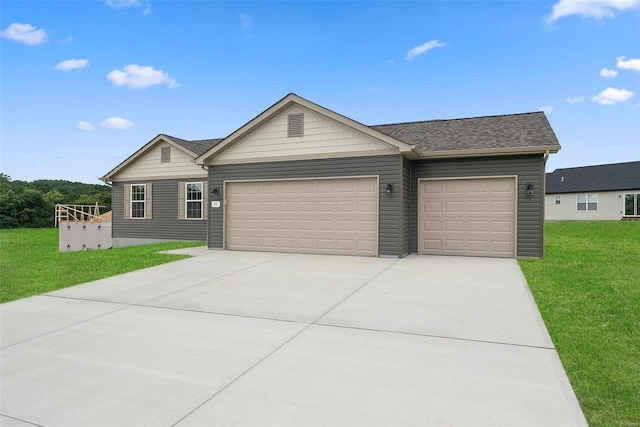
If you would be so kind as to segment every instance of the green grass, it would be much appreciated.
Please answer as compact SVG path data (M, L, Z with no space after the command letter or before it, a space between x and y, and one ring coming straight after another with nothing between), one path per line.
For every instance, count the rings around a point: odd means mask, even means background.
M38 229L22 229L0 230L0 302L5 302L43 293L78 284L173 261L188 257L180 255L161 254L157 251L204 245L204 242L173 242L104 250L94 250L64 253L58 252L58 230L53 228L42 228Z
M598 222L562 222L546 224L546 257L542 260L520 260L521 266L588 422L592 426L640 426L640 222L622 221L602 221Z

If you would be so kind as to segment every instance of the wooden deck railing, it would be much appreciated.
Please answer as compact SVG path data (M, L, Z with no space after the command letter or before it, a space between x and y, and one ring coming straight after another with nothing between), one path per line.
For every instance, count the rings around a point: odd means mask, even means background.
M111 211L107 212L101 215L100 213L100 209L105 207L97 203L94 205L74 205L56 204L55 209L55 226L57 226L63 222L99 222L111 220Z

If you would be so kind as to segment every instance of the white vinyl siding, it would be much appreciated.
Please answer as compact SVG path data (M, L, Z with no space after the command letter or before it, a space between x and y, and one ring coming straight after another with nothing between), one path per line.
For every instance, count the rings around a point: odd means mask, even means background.
M135 181L152 179L183 178L206 178L207 172L202 167L193 163L193 157L178 149L172 148L169 162L162 162L162 148L170 148L169 144L161 145L160 144L155 146L113 177L113 181Z
M277 115L213 158L210 164L244 163L252 161L260 162L291 159L333 157L344 155L362 156L382 154L398 154L398 149L382 141L373 138L343 124L301 106L294 105ZM289 127L289 115L301 114L304 118L304 134L293 139L288 137Z

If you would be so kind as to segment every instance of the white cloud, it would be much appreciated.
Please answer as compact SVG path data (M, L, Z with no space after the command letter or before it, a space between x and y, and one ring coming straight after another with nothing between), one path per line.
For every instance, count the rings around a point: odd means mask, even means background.
M144 8L143 14L147 15L147 14L151 13L151 5L147 2L143 2L139 0L107 0L105 3L114 9L119 9L137 7Z
M554 107L552 106L541 106L543 107L539 107L539 111L542 111L546 113L546 114L550 114L554 111Z
M82 131L86 131L86 132L94 130L94 126L87 122L81 121L76 125L76 129Z
M152 66L142 66L135 64L130 64L125 66L123 70L114 70L107 74L107 79L117 86L126 86L134 88L146 88L152 85L161 84L165 84L169 87L178 87L177 83L175 79L171 78L163 71L154 69Z
M75 58L71 59L62 61L55 66L54 69L59 70L65 71L69 71L75 69L81 69L86 67L89 65L89 61L86 59L76 59Z
M596 19L611 18L615 18L615 12L619 12L640 7L640 0L560 0L553 5L551 14L547 18L547 22L554 22L563 17L574 15L579 15L585 17L591 17Z
M127 129L133 126L133 122L130 121L123 118L117 117L112 117L107 119L102 123L102 127L109 129L117 129L122 130Z
M610 87L600 92L598 95L592 97L591 100L600 104L605 105L613 105L620 102L624 102L631 98L636 94L628 90L624 89L616 89Z
M252 17L248 15L244 14L239 14L241 28L244 30L248 30L251 26L252 22Z
M603 77L608 78L613 78L617 76L618 72L618 71L605 68L604 68L600 71L600 75Z
M636 72L640 72L640 59L633 59L625 60L625 56L620 56L622 57L617 57L617 67L621 69L631 70Z
M10 40L21 43L33 46L41 44L45 42L47 38L46 30L42 29L37 29L29 24L13 23L0 33L1 36Z
M409 50L406 56L405 60L411 60L419 56L432 49L446 46L446 43L442 43L437 40L433 40L420 45L415 47Z
M584 101L585 99L584 95L579 97L572 98L568 98L567 97L566 102L572 104L576 103L580 103Z

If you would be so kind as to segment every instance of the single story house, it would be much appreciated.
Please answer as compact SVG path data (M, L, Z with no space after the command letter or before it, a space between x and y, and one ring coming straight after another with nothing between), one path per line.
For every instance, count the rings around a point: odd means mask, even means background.
M543 112L368 126L290 93L222 140L186 141L160 134L101 179L113 185L113 246L174 239L205 240L210 249L401 257L410 253L500 257L543 257L545 163L550 153L557 153L561 147Z
M546 220L605 220L640 219L640 161L558 169L546 175L546 189L545 214Z

